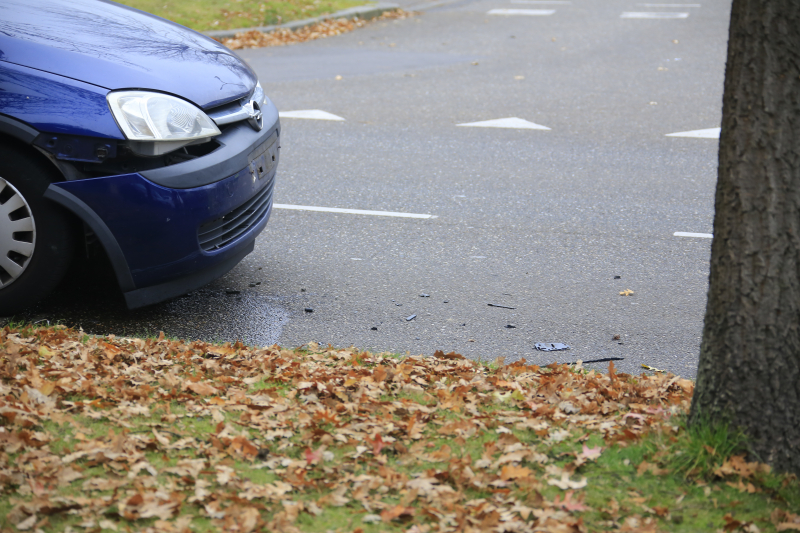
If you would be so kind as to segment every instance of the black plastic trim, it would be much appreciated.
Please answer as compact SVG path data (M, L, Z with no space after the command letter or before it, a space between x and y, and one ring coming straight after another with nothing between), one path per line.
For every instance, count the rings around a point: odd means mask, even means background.
M245 248L226 260L214 266L177 279L172 281L123 293L129 310L157 303L180 295L203 286L227 273L233 268L247 255L254 250L255 240L254 238Z
M249 165L248 155L273 135L280 136L280 123L277 117L273 125L256 132L246 121L242 121L229 127L220 135L214 138L221 146L214 151L208 154L189 161L151 170L139 171L140 174L150 181L162 186L175 189L195 188L219 181L235 174Z
M45 192L44 197L61 205L76 215L91 228L104 248L115 272L120 288L123 292L134 290L136 286L132 276L126 259L116 239L101 218L87 205L81 200L69 192L59 187L55 184L51 184Z
M20 140L30 145L39 134L37 130L22 122L7 116L0 115L0 133L4 133Z

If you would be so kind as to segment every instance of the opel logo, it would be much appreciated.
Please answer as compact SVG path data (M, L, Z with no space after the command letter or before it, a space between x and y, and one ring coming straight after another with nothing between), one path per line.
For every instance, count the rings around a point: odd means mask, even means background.
M248 122L256 131L260 131L263 126L263 121L262 112L259 105L255 100L251 100L251 101L244 105L243 108L248 114Z

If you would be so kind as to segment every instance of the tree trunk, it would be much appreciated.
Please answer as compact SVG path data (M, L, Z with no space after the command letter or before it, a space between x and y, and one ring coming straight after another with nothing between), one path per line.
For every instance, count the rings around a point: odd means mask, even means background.
M708 299L696 387L689 423L728 421L749 436L752 455L781 471L800 473L800 0L733 0L723 102L723 112Z

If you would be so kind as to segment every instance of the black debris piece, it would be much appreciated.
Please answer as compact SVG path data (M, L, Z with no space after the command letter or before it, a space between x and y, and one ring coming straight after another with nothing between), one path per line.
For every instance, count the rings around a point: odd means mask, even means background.
M466 326L466 323L462 323L461 326Z
M404 304L400 303L395 303L396 306L401 306Z
M302 292L306 292L306 289L305 288L301 288L300 291Z
M241 291L235 289L227 288L225 290L226 294L232 294L230 295L240 294Z
M581 361L582 364L597 363L608 362L620 360L624 360L624 358L618 357L608 357L610 358L605 358L583 361ZM577 364L577 362L573 362L569 363L565 364L572 365Z
M535 343L534 348L540 351L558 351L571 349L569 345L561 343Z
M304 307L304 312L309 313L313 313L314 311L314 309L312 308L307 308L309 307L305 308Z
M372 327L371 329L372 331L376 331L379 329L376 327Z
M488 306L493 307L506 309L510 309L512 310L517 308L513 307L497 304L489 303Z
M446 304L450 302L446 300L442 302Z
M251 287L251 288L256 286L256 283L249 283L249 285L247 286Z
M406 317L406 321L410 321L416 318L417 315L416 314Z
M509 325L503 326L507 329L515 329L516 327L516 326L512 324L507 324Z
M421 296L420 297L426 298L431 296L430 295L423 293L419 295Z
M615 278L613 279L621 279L621 276L617 275L613 277Z

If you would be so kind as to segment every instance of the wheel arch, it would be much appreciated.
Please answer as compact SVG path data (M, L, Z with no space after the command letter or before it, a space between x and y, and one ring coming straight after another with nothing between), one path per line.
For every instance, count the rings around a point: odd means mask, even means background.
M34 139L39 135L38 131L21 122L0 114L0 143L16 146L24 156L50 167L59 178L44 191L44 198L61 206L78 222L84 223L94 232L110 261L121 290L125 292L137 289L134 282L123 253L114 236L101 219L86 204L70 193L57 186L58 181L66 181L63 170L54 161L31 144ZM76 238L81 237L76 230Z

